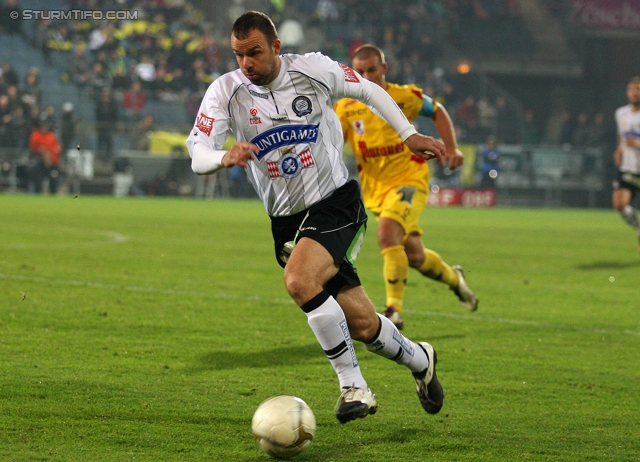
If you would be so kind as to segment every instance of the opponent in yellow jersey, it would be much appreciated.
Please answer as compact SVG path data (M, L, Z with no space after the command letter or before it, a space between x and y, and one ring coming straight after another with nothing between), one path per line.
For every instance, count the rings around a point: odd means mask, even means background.
M429 167L426 161L414 155L386 122L371 111L365 104L355 100L343 99L337 103L335 109L340 118L344 134L351 144L357 163L365 205L377 215L381 212L382 203L389 192L400 186L412 186L426 192L428 188ZM386 83L384 87L402 110L409 120L415 119L424 109L425 115L432 117L437 107L436 103L427 97L423 98L422 91L414 85L401 85Z
M402 312L409 266L415 268L425 276L448 284L465 307L472 311L477 309L478 299L466 284L461 266L450 266L435 252L424 247L421 238L423 232L418 223L421 214L426 205L428 196L429 168L426 161L414 155L385 121L374 113L363 103L350 99L342 99L335 104L335 110L340 119L345 139L349 141L356 157L364 203L374 214L378 220L378 238L384 262L383 268L386 290L386 315L401 329L404 324ZM352 67L365 78L384 88L392 97L410 121L421 115L432 118L446 148L449 168L454 169L462 164L463 157L458 149L452 122L445 108L427 96L415 85L399 85L385 82L387 67L382 50L372 45L366 44L357 49L353 56Z

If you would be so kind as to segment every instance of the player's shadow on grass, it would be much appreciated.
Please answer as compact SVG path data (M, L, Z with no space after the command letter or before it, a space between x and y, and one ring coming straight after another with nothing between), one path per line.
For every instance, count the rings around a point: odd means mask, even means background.
M623 262L625 261L602 261L585 264L578 265L577 264L575 268L579 270L591 270L614 269L623 269L636 267L640 267L640 260Z
M324 359L324 353L318 344L311 344L307 345L296 345L284 347L279 347L267 350L256 352L255 351L247 352L216 351L202 356L201 359L202 369L207 370L232 369L241 368L259 368L285 366Z

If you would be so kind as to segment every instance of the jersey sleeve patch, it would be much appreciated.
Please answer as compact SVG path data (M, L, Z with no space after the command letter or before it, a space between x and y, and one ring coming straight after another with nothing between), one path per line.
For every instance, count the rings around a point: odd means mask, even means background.
M196 122L196 127L202 132L209 136L211 133L213 126L214 118L208 116L201 112L198 116Z
M341 63L339 63L339 64L343 71L345 79L346 82L355 83L359 83L359 80L354 70L347 66Z

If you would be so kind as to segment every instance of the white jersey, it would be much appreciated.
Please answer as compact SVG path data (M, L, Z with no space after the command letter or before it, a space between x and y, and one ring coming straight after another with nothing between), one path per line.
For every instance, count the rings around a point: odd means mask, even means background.
M250 181L270 216L288 216L304 210L329 195L348 181L348 172L343 160L343 135L340 122L333 110L333 104L338 98L349 97L369 103L381 101L376 86L361 77L351 69L319 53L310 53L305 55L287 54L280 56L281 68L278 77L266 87L254 85L238 70L225 74L212 83L205 94L193 129L187 141L192 158L194 144L203 143L212 150L221 151L230 131L238 142L251 142L260 148L255 161L250 161L246 170ZM394 102L390 104L375 104L381 114L398 129L403 140L416 131Z
M635 174L640 174L640 148L629 147L625 145L624 140L630 138L640 139L640 111L633 112L631 104L616 109L615 116L618 133L622 142L622 159L620 167L620 171Z

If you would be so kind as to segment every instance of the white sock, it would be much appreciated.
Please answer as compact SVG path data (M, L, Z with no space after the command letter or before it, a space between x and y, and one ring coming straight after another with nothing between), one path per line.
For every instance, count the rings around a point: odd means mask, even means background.
M378 335L369 343L365 343L365 348L370 351L407 367L414 373L421 372L427 369L429 365L428 357L421 346L403 336L392 322L383 315L378 314L381 323Z
M640 233L640 223L638 220L635 209L631 205L627 205L624 210L620 212L622 217L626 222L632 226Z
M323 291L302 306L302 310L307 314L309 324L321 346L325 352L338 376L340 387L344 388L353 387L367 390L367 384L360 370L344 314L340 306L332 296Z

